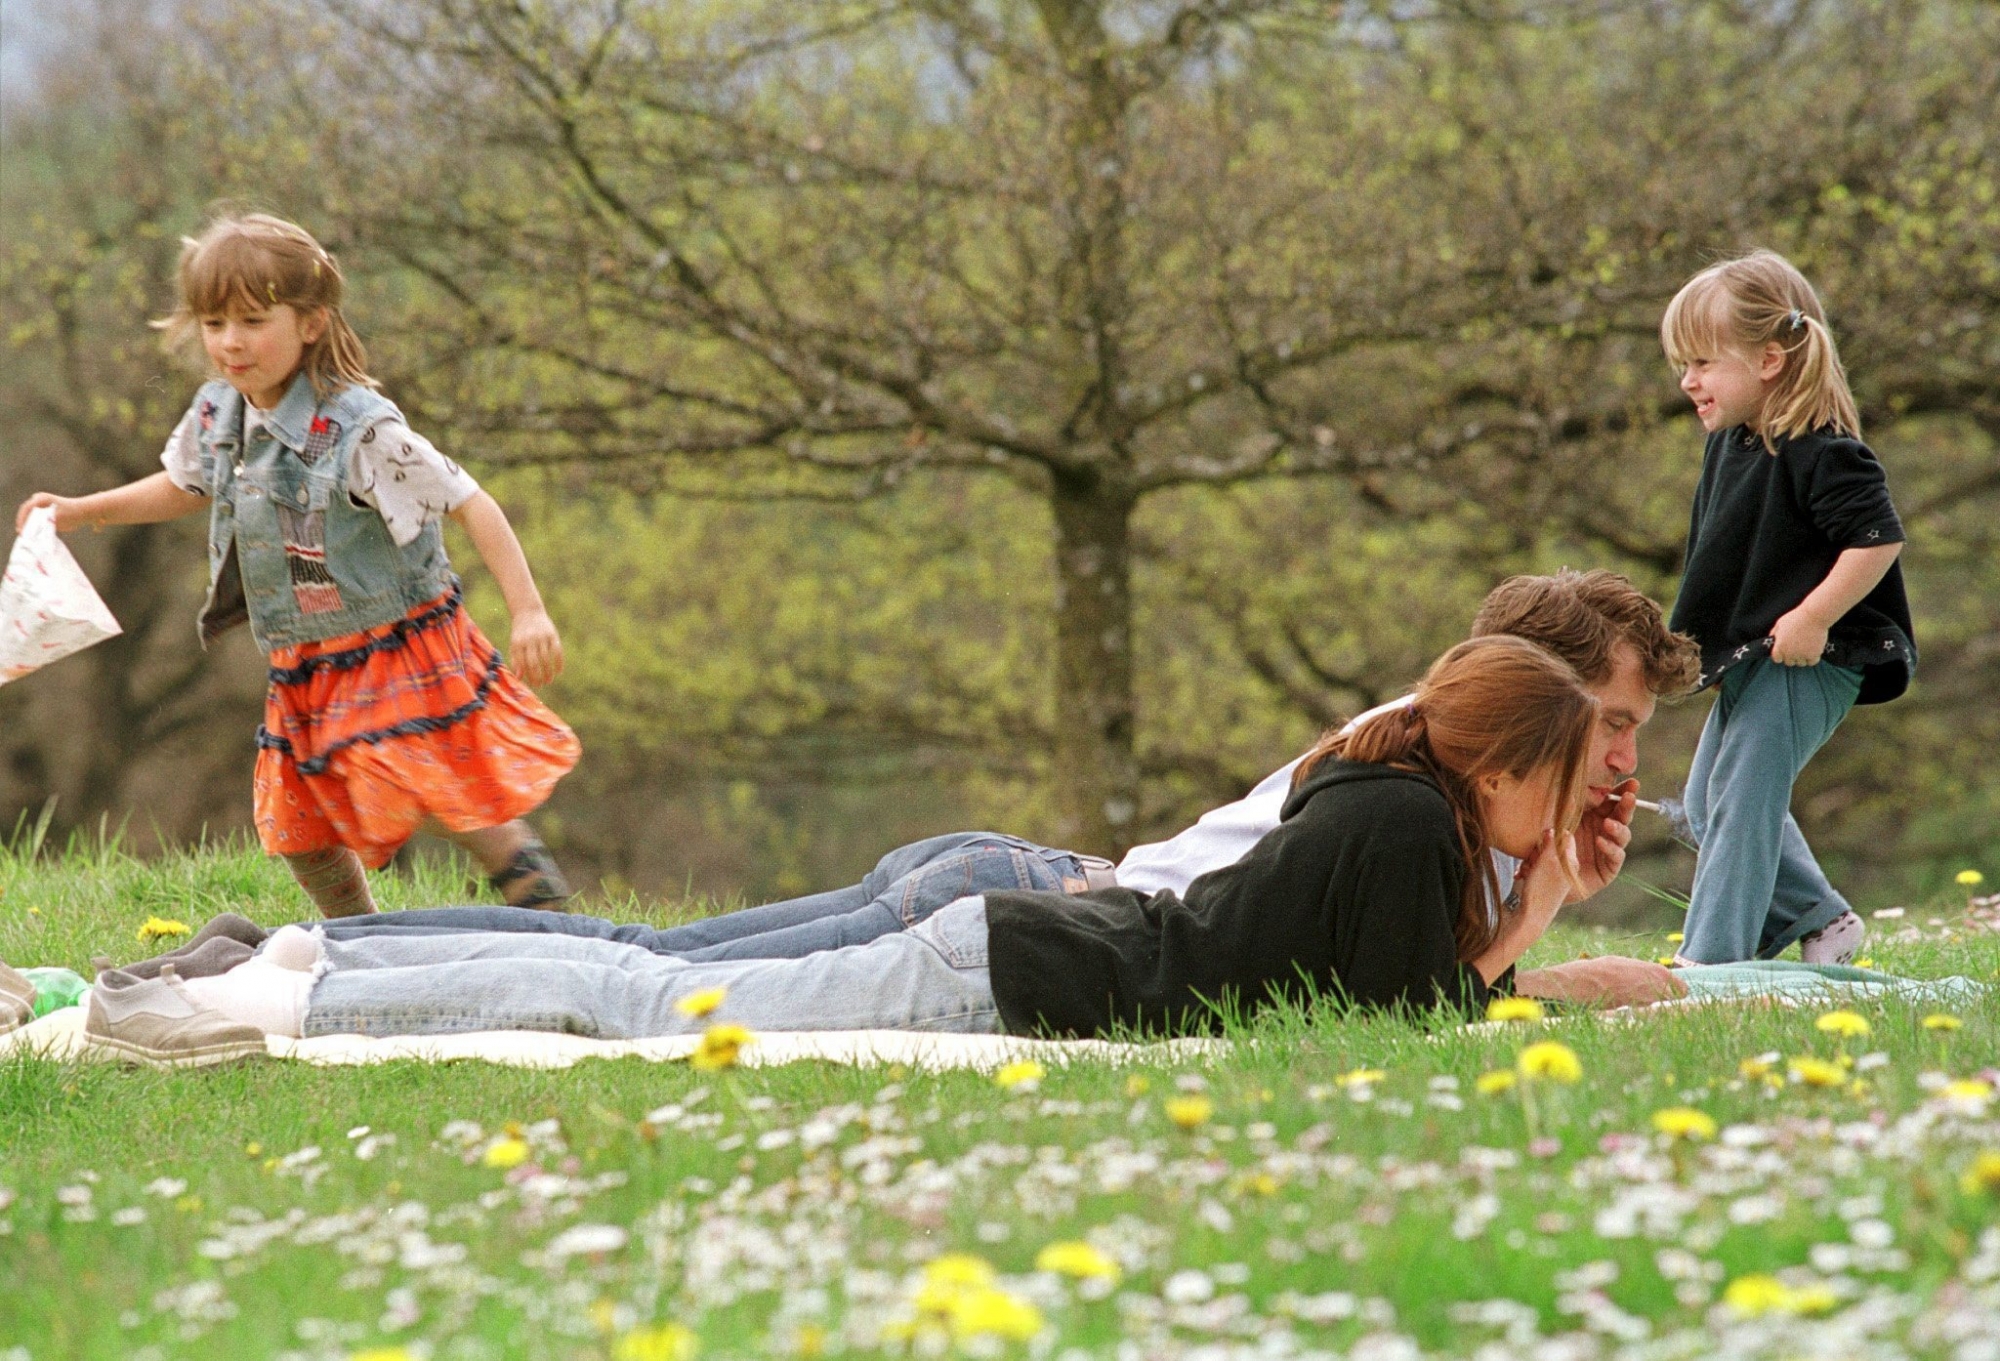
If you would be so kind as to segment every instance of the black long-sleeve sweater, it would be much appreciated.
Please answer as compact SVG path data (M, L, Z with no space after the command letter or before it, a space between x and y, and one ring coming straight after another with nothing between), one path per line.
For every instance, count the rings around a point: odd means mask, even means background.
M1147 896L1119 888L1075 896L1030 891L986 894L992 984L1004 1026L1012 1033L1089 1037L1120 1025L1153 1034L1213 1033L1221 1021L1212 1002L1256 1008L1279 998L1343 997L1365 1005L1427 1009L1441 1003L1482 1015L1490 991L1477 971L1457 960L1454 933L1466 868L1445 796L1429 778L1386 766L1329 760L1288 797L1278 826L1237 863L1194 879L1184 901L1169 890Z
M1860 440L1819 432L1776 442L1775 452L1740 425L1709 435L1691 519L1686 566L1669 627L1693 635L1702 652L1701 686L1713 685L1730 666L1768 654L1772 627L1826 579L1843 550L1904 542L1905 535L1878 460ZM1906 691L1918 660L1899 560L1865 598L1831 627L1823 660L1863 671L1858 704L1885 703Z

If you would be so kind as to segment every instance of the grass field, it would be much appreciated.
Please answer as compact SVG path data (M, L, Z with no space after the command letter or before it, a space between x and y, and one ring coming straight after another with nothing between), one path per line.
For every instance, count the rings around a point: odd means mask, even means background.
M714 1072L620 1060L543 1073L467 1065L321 1069L272 1062L181 1074L14 1059L0 1064L0 1359L74 1358L598 1358L651 1361L737 1356L938 1355L1141 1358L1405 1358L2000 1357L1999 1001L1955 1008L1959 1029L1927 1028L1922 1003L1857 1007L1866 1035L1825 1032L1814 1007L1673 1009L1636 1020L1580 1016L1432 1034L1391 1020L1300 1014L1263 1017L1218 1060L1062 1067L1025 1081L811 1064ZM0 856L0 957L20 967L143 955L134 933L150 915L198 923L226 907L275 925L299 914L283 870L240 844L146 862L83 845L31 855L25 841ZM1908 975L1997 977L2000 905L1954 898L1875 919L1874 964ZM467 900L463 869L434 864L380 882L385 907ZM1531 963L1590 953L1665 954L1669 943L1562 927ZM1581 1071L1498 1084L1529 1043L1566 1045ZM672 919L675 909L630 902L595 905L607 915ZM1657 1112L1698 1110L1681 1118L1682 1137L1656 1128Z

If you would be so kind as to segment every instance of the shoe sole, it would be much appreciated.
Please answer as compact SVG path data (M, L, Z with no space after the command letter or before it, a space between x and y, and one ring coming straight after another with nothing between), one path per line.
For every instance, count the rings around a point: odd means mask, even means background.
M121 1060L143 1064L161 1070L211 1066L268 1055L268 1048L263 1040L230 1041L206 1046L168 1050L151 1049L129 1041L86 1030L86 1037L93 1044L113 1050Z

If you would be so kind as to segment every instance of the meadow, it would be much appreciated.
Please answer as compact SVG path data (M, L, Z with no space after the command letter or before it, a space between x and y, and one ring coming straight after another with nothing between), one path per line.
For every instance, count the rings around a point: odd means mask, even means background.
M13 1058L0 1075L0 1357L357 1361L883 1355L1069 1358L1416 1358L2000 1357L2000 1000L1970 1005L1671 1008L1639 1016L1564 1015L1432 1033L1409 1023L1333 1012L1268 1014L1233 1030L1222 1055L941 1073L809 1063L763 1069L608 1061L543 1073L465 1064L319 1069L276 1061L185 1073ZM0 957L20 967L144 955L137 931L151 917L195 924L227 908L275 925L300 913L283 870L240 842L140 861L102 840L44 848L23 837L0 856ZM1969 886L1925 903L1874 906L1872 962L1895 973L1993 980L2000 965L2000 902ZM378 885L386 907L469 898L464 866L424 861ZM1568 924L1539 946L1535 960L1671 951L1664 934L1616 935ZM607 915L673 920L717 903L592 903Z

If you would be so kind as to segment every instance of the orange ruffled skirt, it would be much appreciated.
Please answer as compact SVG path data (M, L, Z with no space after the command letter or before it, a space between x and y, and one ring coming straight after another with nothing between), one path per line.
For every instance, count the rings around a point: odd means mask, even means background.
M271 854L284 856L347 846L370 868L380 868L429 819L456 833L507 823L539 806L580 757L580 745L573 732L505 668L497 650L463 610L456 585L448 594L416 608L393 624L272 651L264 721L258 732L253 811L262 846Z

